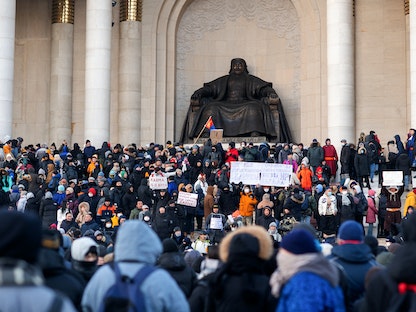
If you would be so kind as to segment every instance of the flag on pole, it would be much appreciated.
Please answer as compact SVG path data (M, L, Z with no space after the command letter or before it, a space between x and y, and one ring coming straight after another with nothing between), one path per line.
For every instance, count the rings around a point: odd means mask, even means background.
M210 130L212 130L216 129L213 121L211 115L205 125L206 128Z

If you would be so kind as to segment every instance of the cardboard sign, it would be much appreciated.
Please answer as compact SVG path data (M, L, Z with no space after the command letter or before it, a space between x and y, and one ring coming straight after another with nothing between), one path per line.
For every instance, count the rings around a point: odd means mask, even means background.
M167 189L168 187L167 177L160 175L159 175L152 173L149 178L149 187L153 190Z
M219 214L213 214L212 216L211 214L210 224L209 228L212 230L223 230L222 216Z
M382 171L383 177L383 186L399 186L403 185L403 172L401 171Z
M183 205L186 206L195 207L197 206L198 198L198 194L185 192L180 191L178 195L177 204Z
M265 185L270 186L285 187L290 185L293 170L292 165L280 164L261 163L249 162L233 162L231 167L230 178L230 182L238 183L243 181L243 184L254 185Z
M222 142L223 136L223 129L215 129L210 131L210 138L212 142L212 145L216 145L218 142Z

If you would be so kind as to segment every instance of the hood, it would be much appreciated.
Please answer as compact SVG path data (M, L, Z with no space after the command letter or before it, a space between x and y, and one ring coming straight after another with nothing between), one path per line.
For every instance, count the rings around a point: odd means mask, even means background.
M368 189L368 194L369 196L373 196L374 198L375 194L375 190L371 189L369 191Z
M115 261L136 261L150 264L154 264L159 256L162 252L162 245L159 239L153 230L149 228L147 224L141 221L135 220L128 220L123 223L118 232L116 241L114 255L115 253Z
M341 260L352 263L363 263L368 261L374 258L374 257L369 246L365 244L346 244L341 246L335 246L332 250L332 254L340 258Z
M185 261L183 256L178 252L167 252L165 253L164 253L159 257L158 262L159 266L163 268L164 269L171 271L179 271L183 270L186 266L187 265Z
M416 284L416 272L414 269L414 264L416 260L416 242L410 242L405 245L398 250L395 255L394 260L388 267L388 270L390 274L395 280L412 284Z

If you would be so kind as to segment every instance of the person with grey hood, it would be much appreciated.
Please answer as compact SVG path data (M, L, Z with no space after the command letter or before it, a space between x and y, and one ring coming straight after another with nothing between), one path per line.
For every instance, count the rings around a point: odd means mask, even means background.
M114 262L120 267L121 274L133 278L140 269L147 265L154 265L157 259L162 252L162 245L156 234L143 222L136 220L127 220L120 229L117 236L114 252ZM183 293L177 284L169 274L164 269L156 269L143 281L140 287L141 291L145 294L145 302L146 311L170 311L174 312L181 311L185 312L189 311L189 306ZM115 282L115 274L113 270L109 265L105 265L97 271L88 284L85 290L82 300L83 311L98 311L108 290Z

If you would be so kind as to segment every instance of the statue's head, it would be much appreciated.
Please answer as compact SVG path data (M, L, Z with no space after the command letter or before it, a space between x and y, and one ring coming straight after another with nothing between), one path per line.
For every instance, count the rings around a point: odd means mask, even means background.
M240 58L235 58L231 60L231 65L229 73L240 74L244 72L248 74L249 73L247 69L246 61L244 59Z

